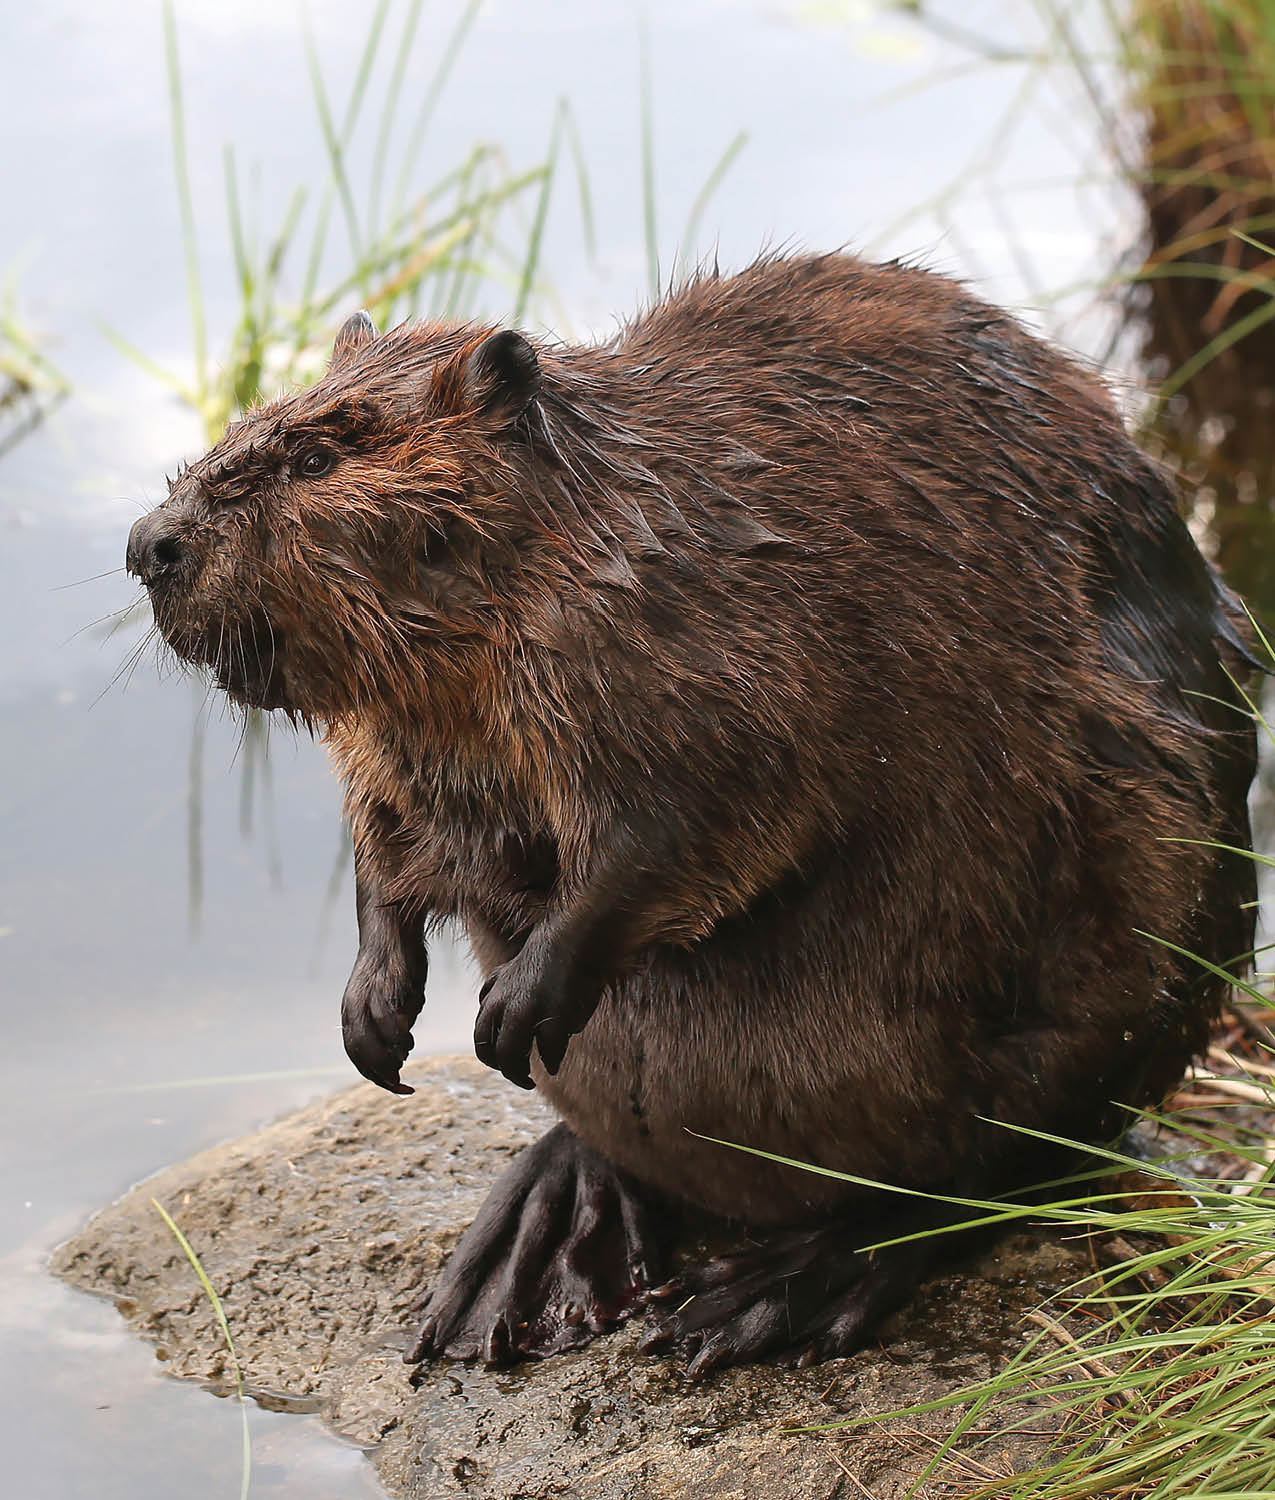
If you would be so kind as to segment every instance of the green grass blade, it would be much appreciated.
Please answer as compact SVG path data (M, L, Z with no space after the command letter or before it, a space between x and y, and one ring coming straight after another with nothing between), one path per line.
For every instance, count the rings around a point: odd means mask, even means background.
M518 324L525 317L530 301L540 260L542 246L564 127L565 103L560 100L554 115L547 156L521 271L513 312L513 321Z
M423 0L411 0L402 30L382 108L370 170L367 223L372 236L378 232L381 196L388 157L390 139L396 119L406 70L415 45L415 39L423 9Z
M220 1075L209 1075L178 1079L129 1084L106 1085L82 1091L89 1096L127 1096L154 1093L180 1092L208 1088L223 1088L327 1079L345 1079L348 1083L350 1076L349 1065L332 1064L313 1068L287 1069Z
M437 66L427 86L419 111L413 124L400 169L393 200L396 213L405 199L410 181L440 97L482 4L482 0L470 0L450 36Z
M192 325L197 388L202 392L206 384L207 366L207 334L190 179L181 71L173 0L164 0L162 11L170 111L170 127L186 274L188 301Z
M222 1302L193 1247L178 1225L160 1202L152 1197L152 1204L179 1245L195 1273L216 1317L228 1354L234 1374L241 1419L242 1447L240 1500L247 1500L250 1488L252 1467L251 1438L248 1420L247 1400L242 1372Z
M1264 855L1252 850L1230 845L1216 841L1169 836L1164 836L1158 841L1167 843L1178 844L1208 848L1238 855L1253 862L1270 867L1275 868L1275 857Z
M228 222L234 263L240 286L241 303L246 313L252 306L256 290L254 273L244 230L234 151L231 146L224 148L223 165Z
M1236 990L1248 997L1265 1005L1269 1003L1270 998L1248 982L1241 980L1223 968L1190 951L1154 934L1138 929L1132 929L1137 935L1143 937L1188 960L1228 983Z
M573 112L568 101L564 98L560 104L564 137L571 155L576 174L577 195L587 255L593 261L597 254L597 241L591 184L582 146Z
M358 224L358 216L344 163L345 149L355 129L387 15L387 0L380 0L362 52L353 90L339 132L336 127L323 83L308 14L303 11L307 61L312 90L329 159L331 180L325 190L316 214L301 301L302 310L308 309L313 301L325 253L334 185L342 206L358 281L357 269L360 265L362 236ZM313 331L313 322L302 313L294 342L298 352L303 348Z
M706 178L692 205L678 250L675 264L680 269L686 265L690 256L694 254L703 215L727 173L748 142L748 131L740 130L728 145Z
M331 175L343 212L352 257L357 264L361 257L362 240L357 211L344 163L344 148L332 114L307 11L303 11L305 51L312 92L328 157Z
M1275 288L1273 288L1266 303L1230 324L1175 370L1161 385L1156 396L1157 404L1161 406L1180 390L1197 374L1234 345L1275 319Z
M389 9L389 0L379 0L365 41L356 75L341 126L340 139L342 147L348 147L360 116L368 84L377 56Z
M95 324L104 337L116 347L118 351L148 374L174 391L189 405L198 408L200 399L197 391L188 384L147 355L117 330L99 318Z
M661 277L659 260L652 89L649 49L649 31L646 19L641 17L638 34L641 176L644 238L648 292L651 302L659 301L661 287Z

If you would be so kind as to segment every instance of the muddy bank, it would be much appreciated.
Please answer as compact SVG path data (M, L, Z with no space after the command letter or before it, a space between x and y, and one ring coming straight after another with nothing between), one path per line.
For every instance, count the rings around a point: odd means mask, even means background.
M928 1399L993 1369L1026 1337L1021 1314L1076 1274L1077 1262L1063 1247L1022 1236L928 1284L914 1305L881 1342L856 1356L798 1373L748 1367L693 1386L672 1362L637 1355L635 1325L575 1353L503 1374L451 1363L428 1367L414 1385L399 1356L418 1296L468 1223L497 1173L550 1119L542 1107L469 1059L447 1059L409 1069L417 1094L402 1101L360 1084L228 1146L214 1148L153 1178L101 1213L55 1256L55 1270L79 1287L108 1296L175 1374L226 1391L234 1377L213 1309L150 1200L161 1202L188 1235L221 1297L248 1386L263 1404L321 1410L334 1429L366 1447L389 1493L413 1500L541 1500L655 1500L659 1497L830 1500L869 1491L880 1498L902 1494L922 1463L923 1431L941 1432L950 1418L920 1419L906 1433L879 1430L847 1441L783 1431L790 1426L827 1422ZM1039 1440L1016 1431L993 1438L980 1460L999 1467L1026 1459Z

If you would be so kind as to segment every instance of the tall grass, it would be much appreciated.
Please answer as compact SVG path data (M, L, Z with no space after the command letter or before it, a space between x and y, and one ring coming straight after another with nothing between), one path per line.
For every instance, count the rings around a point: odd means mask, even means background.
M1031 1329L1019 1350L994 1374L929 1401L801 1430L846 1442L874 1427L902 1424L917 1439L916 1418L950 1412L954 1418L945 1438L932 1440L907 1494L983 1500L1275 1500L1275 1066L1262 1060L1239 1063L1229 1054L1218 1058L1226 1070L1196 1069L1178 1111L1137 1117L1158 1146L1156 1158L1082 1147L1032 1130L1024 1134L1086 1154L1096 1165L1051 1188L1050 1202L946 1199L969 1216L948 1228L1054 1226L1074 1244L1087 1244L1096 1267L1026 1317ZM1029 1433L1039 1430L1039 1458L1017 1472L1008 1467L1000 1436L1007 1429ZM830 1170L806 1168L871 1187L888 1188Z
M424 0L376 0L369 16L348 94L339 100L332 95L315 39L305 23L300 45L324 160L319 181L296 184L274 222L263 226L259 186L230 145L223 152L225 220L235 281L235 316L222 345L210 323L192 182L185 87L173 0L164 0L162 15L172 154L190 322L191 368L183 373L161 366L116 329L105 330L121 351L176 394L199 418L205 444L214 445L231 419L279 389L306 386L323 372L335 328L355 306L366 307L381 328L417 316L459 320L497 309L519 321L561 308L545 260L546 235L555 194L571 191L588 253L597 252L592 195L580 131L568 100L557 101L545 141L530 166L515 166L496 144L479 142L441 171L429 163L429 130L482 2L466 0L409 117L404 108L405 86L418 46ZM651 75L646 28L639 29L640 175L648 293L657 297L661 287ZM251 834L259 804L265 807L271 879L281 880L281 863L270 828L268 735L262 714L250 711L242 745L241 828ZM187 841L190 927L197 930L202 899L203 715L196 710L190 755ZM671 260L678 270L692 258L708 205L747 140L741 131L708 169ZM328 911L350 859L348 839L341 839L324 909Z
M169 387L199 415L207 443L216 442L229 419L275 389L305 385L321 372L334 329L356 304L368 309L380 327L418 316L460 320L477 314L482 304L507 308L518 322L545 308L561 309L544 263L545 234L554 190L565 176L576 201L586 248L597 251L591 189L579 128L568 100L557 101L543 147L529 166L514 166L501 146L482 141L441 172L428 162L428 133L444 91L481 8L481 0L467 0L424 87L414 116L403 118L404 85L417 48L424 0L378 0L372 10L347 98L334 100L308 22L302 36L304 60L326 167L321 182L296 184L273 225L261 226L258 188L230 145L223 152L225 213L239 309L225 348L213 358L192 189L184 85L173 0L166 0L162 11L172 150L191 328L192 371L185 375L160 366L119 332L107 330L119 348ZM639 25L640 183L648 294L657 297L662 285L648 29ZM710 167L693 204L671 263L681 269L694 254L707 206L748 139L740 131Z
M1062 1292L1031 1322L1036 1330L997 1374L934 1401L860 1420L842 1431L943 1410L960 1414L911 1487L916 1494L936 1479L980 1500L1155 1500L1275 1496L1275 1142L1269 1127L1221 1130L1175 1118L1155 1117L1166 1138L1181 1143L1149 1171L1145 1161L1116 1152L1103 1153L1106 1167L1137 1185L1082 1194L1073 1201L1003 1210L1088 1235L1102 1266ZM1031 1467L972 1485L958 1456L977 1431L1031 1415L1046 1416L1054 1436ZM1265 1074L1245 1080L1268 1114L1275 1114L1275 1092Z
M275 389L304 385L320 374L334 328L355 305L365 306L382 327L416 315L464 317L473 313L481 293L500 291L523 313L543 286L538 274L541 232L526 232L536 202L543 203L564 155L574 156L583 183L578 137L565 104L559 106L545 151L531 167L516 170L498 145L479 143L446 170L427 174L425 148L434 111L479 8L479 0L468 1L438 59L413 119L402 122L403 84L417 44L423 0L409 0L394 28L391 0L379 0L371 14L348 96L338 103L331 95L314 39L307 26L301 41L325 164L321 181L295 185L274 224L261 225L260 193L251 174L246 182L236 150L227 145L222 159L226 218L239 308L224 349L211 355L201 253L191 183L184 83L172 0L166 0L163 13L172 148L191 328L192 370L186 375L161 367L117 332L109 331L117 346L169 387L198 414L207 443L215 442L231 418ZM365 184L357 180L350 161L367 137L372 151ZM387 47L390 53L389 75L373 101Z
M1120 20L1119 39L1132 102L1141 120L1139 151L1130 169L1145 210L1147 239L1138 277L1148 283L1153 304L1147 317L1149 351L1162 366L1171 394L1181 390L1214 409L1230 409L1240 393L1204 384L1226 380L1225 356L1237 343L1257 334L1275 312L1269 296L1254 303L1250 295L1267 281L1275 261L1252 237L1268 237L1275 226L1275 4L1260 0L1134 0ZM1275 384L1275 342L1256 338L1244 354L1246 362L1263 361L1266 384Z

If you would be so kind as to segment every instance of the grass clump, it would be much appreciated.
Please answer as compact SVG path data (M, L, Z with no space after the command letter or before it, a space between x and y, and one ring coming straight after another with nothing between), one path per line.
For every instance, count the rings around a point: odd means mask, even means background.
M1032 1319L1037 1329L1001 1372L937 1401L854 1425L955 1408L962 1414L912 1487L915 1494L940 1481L972 1500L1164 1500L1275 1496L1275 1138L1270 1133L1275 1111L1274 1068L1259 1074L1196 1074L1189 1113L1149 1118L1163 1142L1176 1139L1177 1147L1150 1169L1142 1159L1107 1151L1105 1168L1123 1175L1123 1183L1074 1204L1054 1203L1031 1211L1036 1220L1085 1229L1099 1265ZM1047 1418L1054 1435L1038 1463L973 1485L961 1460L967 1434L1022 1418L1027 1409ZM1218 1111L1235 1116L1230 1123L1204 1123L1199 1115Z
M544 265L545 235L554 188L565 173L571 180L586 248L596 253L592 196L580 133L568 100L558 100L542 151L529 167L515 167L501 146L479 140L460 160L422 185L428 132L451 74L481 9L482 0L466 0L410 119L402 111L404 84L416 47L424 0L376 0L348 96L340 105L331 95L308 23L303 34L304 57L326 168L322 183L295 186L273 227L258 223L256 183L245 180L233 147L223 150L225 213L236 282L237 315L222 356L212 359L190 173L183 80L173 0L164 0L163 25L172 148L191 323L192 371L186 376L161 367L114 330L106 330L119 348L172 389L199 415L207 443L219 439L228 421L276 388L303 386L321 375L335 328L356 305L367 309L381 328L418 316L458 321L481 315L485 301L504 305L516 323L547 307L559 311ZM651 75L646 26L639 26L640 182L647 290L654 300L661 290ZM708 204L748 140L741 130L712 164L692 204L671 262L675 276L692 262Z
M279 389L304 387L323 374L335 329L355 307L365 307L382 329L418 315L447 321L480 317L491 302L508 310L516 322L557 307L543 256L554 190L565 175L576 200L587 251L595 253L592 197L579 130L567 100L557 102L539 158L517 169L499 146L478 141L459 161L421 184L429 130L449 79L481 8L481 0L466 0L410 117L402 107L425 0L375 0L347 98L333 99L309 25L303 31L303 53L325 164L320 182L295 186L274 224L261 225L254 174L244 175L233 147L222 153L226 223L234 270L236 311L223 349L213 357L190 170L185 95L173 0L165 0L162 14L172 149L191 326L191 366L185 373L162 367L115 329L104 330L123 353L165 385L198 416L206 446L215 445L232 419ZM640 30L640 181L649 291L661 290L650 73L645 29ZM262 715L253 709L246 716L240 822L246 836L252 832L256 800L266 805L270 878L281 883L281 863L270 825L268 737ZM202 901L203 718L197 709L192 732L187 844L190 926L197 929ZM747 140L741 131L712 166L693 202L672 262L675 274L691 262L709 202ZM349 862L348 836L338 851L325 912Z
M483 294L501 292L521 317L544 288L539 257L550 189L566 158L574 161L587 234L592 234L591 209L577 131L565 101L557 107L544 153L529 169L515 169L499 146L480 142L450 168L420 186L425 140L440 96L480 8L480 0L466 3L410 121L401 119L404 80L415 48L424 0L409 0L392 28L391 0L378 0L371 16L348 97L338 106L329 93L313 35L304 33L305 62L327 166L322 183L294 187L274 225L259 224L255 184L245 180L233 147L223 151L225 210L235 275L238 310L225 349L215 361L211 353L190 175L182 70L172 0L166 0L163 15L172 144L191 322L192 372L180 375L157 364L116 331L107 331L120 349L177 393L199 416L205 440L214 444L230 420L274 389L307 385L322 372L334 329L356 305L367 308L381 327L420 315L462 319L474 315ZM370 138L371 164L358 181L350 159L365 138ZM377 70L388 58L389 73L382 88Z

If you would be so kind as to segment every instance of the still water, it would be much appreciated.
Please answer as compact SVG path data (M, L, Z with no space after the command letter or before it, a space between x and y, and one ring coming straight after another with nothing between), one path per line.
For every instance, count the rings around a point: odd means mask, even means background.
M231 1405L164 1379L149 1349L125 1336L111 1307L68 1292L43 1272L46 1252L96 1208L148 1173L353 1079L341 1050L336 1008L354 948L351 890L341 854L338 793L315 746L276 734L266 784L230 721L194 682L161 672L153 655L120 674L140 631L109 619L136 597L119 567L130 521L163 494L164 472L200 447L194 418L103 336L103 319L160 362L184 368L191 351L168 129L159 7L150 0L49 0L39 7L6 5L0 73L7 142L0 173L0 266L17 265L25 311L54 337L49 352L74 382L74 396L0 464L0 971L5 1036L0 1061L0 1441L7 1492L38 1500L171 1495L175 1480L200 1497L238 1494L238 1415ZM1119 227L1119 200L1075 188L1085 128L1057 97L1015 114L995 158L951 202L914 214L971 164L1013 109L1021 75L968 64L962 49L851 4L815 6L742 0L647 0L662 243L671 244L714 160L741 127L751 138L704 218L701 245L736 267L767 245L870 245L974 276L987 295L1020 306L1093 274ZM534 163L559 95L572 99L590 168L599 246L590 259L567 195L551 220L546 261L562 297L561 332L600 330L639 302L645 282L639 182L638 10L589 0L490 0L466 45L434 126L431 175L447 169L480 137L500 142L515 163ZM224 142L258 163L266 202L324 171L296 7L262 0L182 0L177 6L204 277L214 355L234 307L220 174ZM254 1412L254 1496L375 1495L370 1467L311 1420ZM419 1051L468 1048L474 991L463 953L446 949L435 958L428 1006L416 1031ZM308 11L332 91L344 94L372 7L311 0ZM427 12L405 91L421 90L458 12L446 4ZM951 4L952 15L1007 35L1021 6ZM1082 295L1065 332L1094 349L1102 328Z

